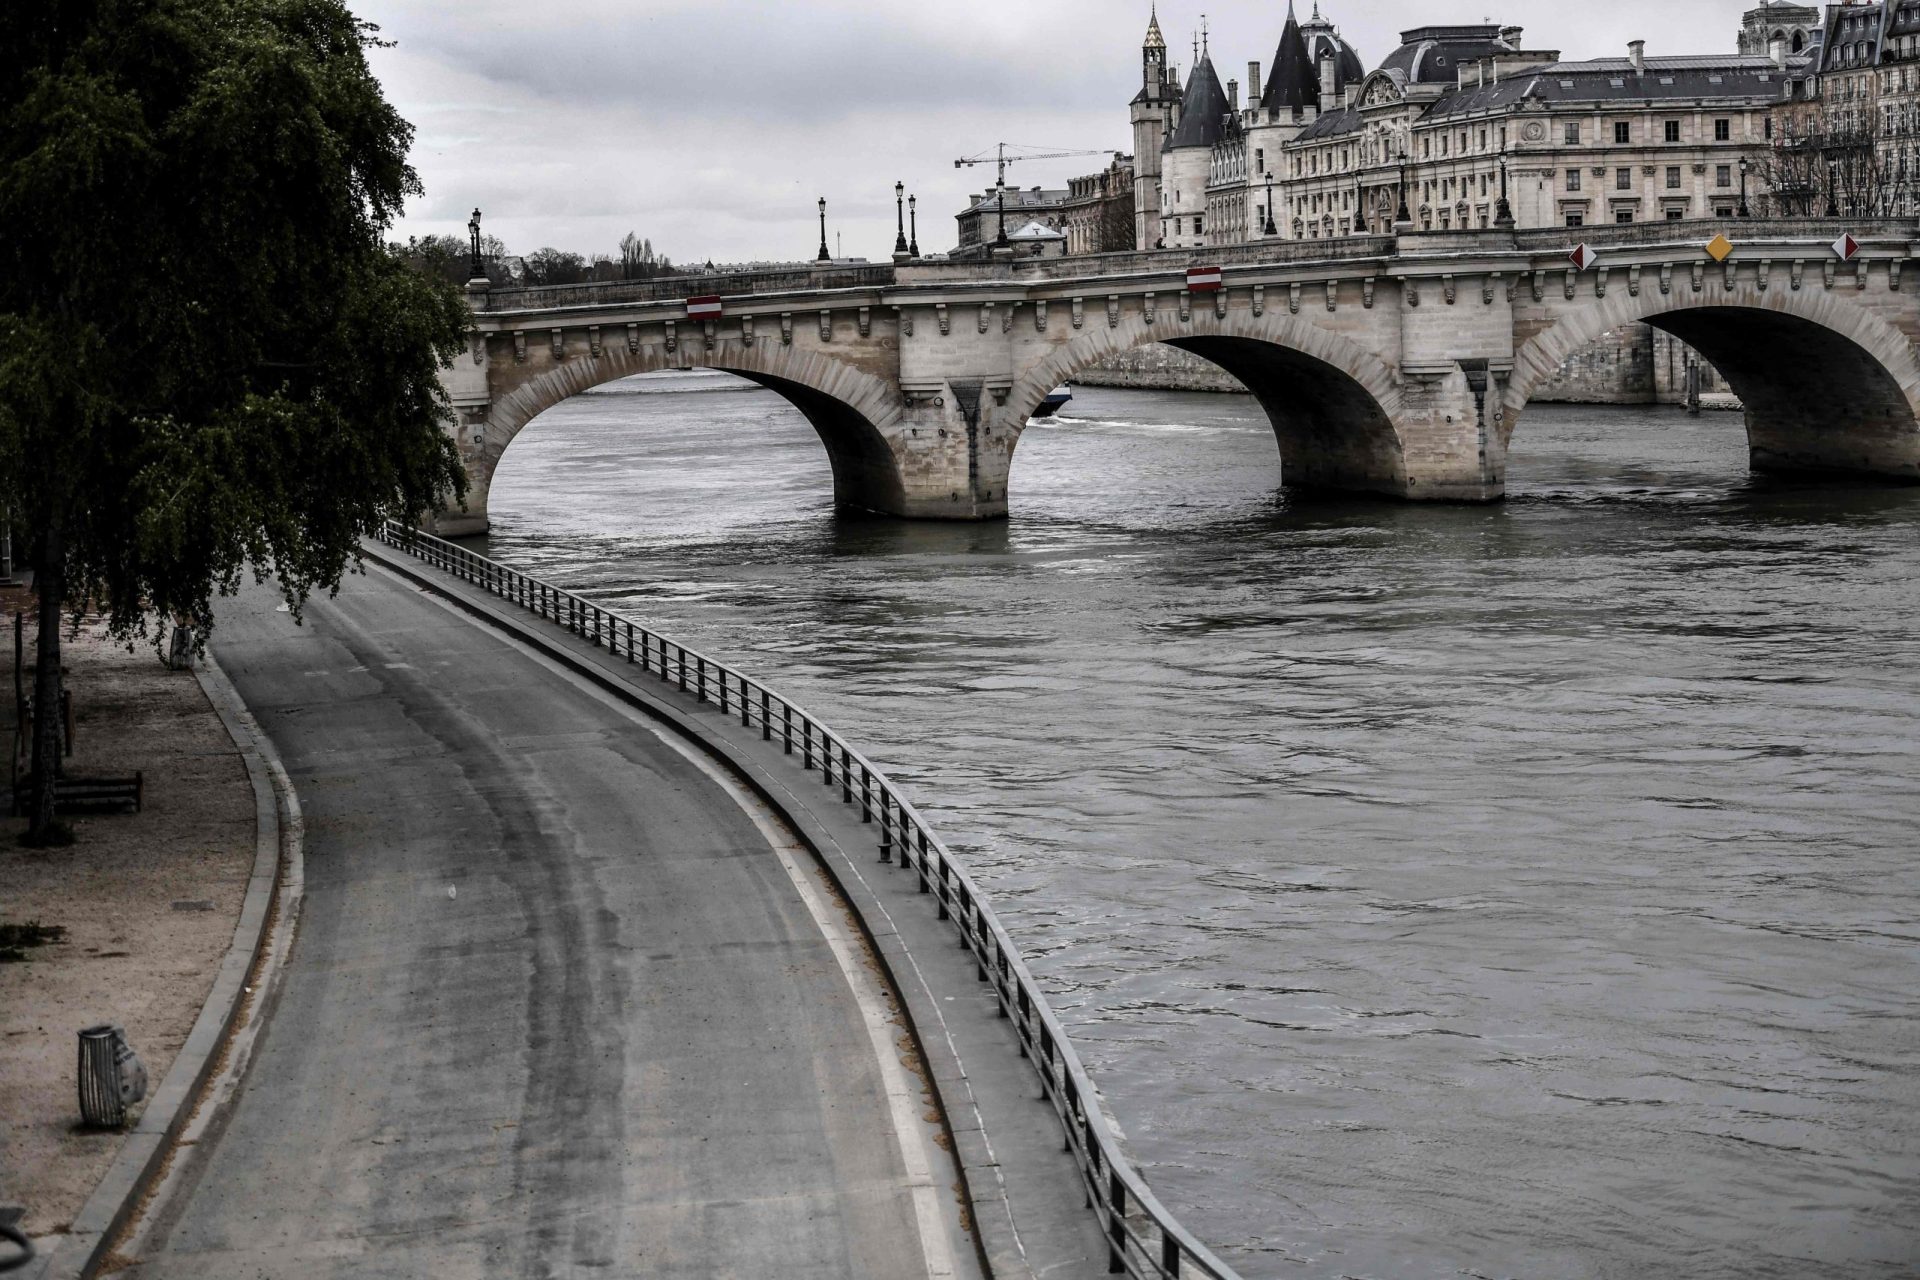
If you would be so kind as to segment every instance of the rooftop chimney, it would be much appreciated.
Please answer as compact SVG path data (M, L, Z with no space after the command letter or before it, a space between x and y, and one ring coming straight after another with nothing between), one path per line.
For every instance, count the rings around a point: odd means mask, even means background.
M1784 36L1776 35L1770 42L1769 53L1775 66L1782 69L1786 68L1788 57L1788 44Z
M1237 116L1239 110L1239 81L1230 79L1228 83L1228 97L1230 111Z
M1507 26L1500 29L1501 40L1516 50L1521 49L1524 28L1519 26Z
M1636 74L1644 74L1645 68L1645 56L1646 40L1635 40L1628 43L1630 60Z
M1262 81L1261 76L1262 64L1258 61L1249 61L1248 66L1247 89L1249 106L1256 105L1262 100Z
M1336 83L1336 63L1331 48L1323 46L1318 67L1320 84L1320 98L1323 110L1330 111L1335 108Z

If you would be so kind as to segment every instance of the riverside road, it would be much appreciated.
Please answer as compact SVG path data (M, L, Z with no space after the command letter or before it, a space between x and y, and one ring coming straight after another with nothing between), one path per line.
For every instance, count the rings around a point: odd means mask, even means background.
M914 1077L910 1108L898 1106L896 1025L875 1037L876 984L830 945L819 912L840 912L802 856L773 856L767 827L706 770L634 714L388 574L374 570L293 622L270 590L251 589L224 612L215 651L282 755L306 811L306 902L283 990L228 1126L190 1175L132 1275L160 1278L572 1276L899 1277L978 1273L965 1238L953 1229L952 1181Z

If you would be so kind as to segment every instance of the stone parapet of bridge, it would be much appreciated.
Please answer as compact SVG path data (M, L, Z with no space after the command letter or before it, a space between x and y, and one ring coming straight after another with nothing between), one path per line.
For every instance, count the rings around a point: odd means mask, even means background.
M444 375L472 488L465 511L441 513L437 526L452 535L483 531L491 476L515 436L543 410L596 385L637 373L706 367L740 375L785 395L821 435L841 504L909 518L984 519L1006 514L1013 457L1032 412L1052 389L1104 357L1155 341L1182 348L1222 365L1257 397L1275 426L1283 484L1373 492L1414 500L1488 501L1503 496L1508 444L1532 393L1568 357L1618 325L1641 320L1674 333L1713 362L1746 406L1753 465L1770 471L1847 472L1920 480L1920 301L1906 270L1920 243L1920 219L1844 223L1822 220L1657 223L1560 231L1443 232L974 264L920 262L519 290L474 289L470 350ZM1218 268L1222 287L1210 293L1188 286L1191 268ZM721 297L718 316L691 315L689 297ZM1569 258L1577 236L1595 256L1584 270ZM1706 247L1723 233L1735 246L1722 262ZM1834 247L1844 234L1858 245L1850 256Z

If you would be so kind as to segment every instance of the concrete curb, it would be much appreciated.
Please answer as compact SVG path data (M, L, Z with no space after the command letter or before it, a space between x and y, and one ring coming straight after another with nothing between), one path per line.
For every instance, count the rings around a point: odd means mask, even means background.
M897 923L860 868L873 859L863 846L857 858L835 832L837 804L823 806L799 793L712 724L601 665L605 650L576 648L573 639L494 597L461 590L467 585L371 541L361 546L365 558L586 678L677 732L718 761L775 810L814 853L816 862L847 903L889 985L899 998L948 1128L981 1263L995 1280L1032 1280L1040 1273L1023 1242L1016 1212L990 1128L977 1099L976 1077L964 1060L945 1013L958 998L983 1007L991 1001L977 994L970 961L960 982L933 975L910 948ZM949 966L963 953L948 940L939 945ZM1063 1278L1082 1273L1071 1265L1046 1268L1047 1274ZM1039 1087L1023 1065L1018 1069L1030 1097ZM1017 1042L1006 1032L1004 1051L1010 1061L1018 1055ZM1085 1272L1105 1271L1105 1244L1096 1237L1100 1265ZM1060 1189L1079 1207L1080 1189L1063 1184ZM1055 1123L1050 1109L1036 1112L1049 1127ZM1090 1230L1095 1219L1089 1209L1085 1221Z
M230 1052L233 1037L245 1025L257 1026L270 1010L269 989L277 989L285 952L268 944L291 932L299 898L281 890L300 884L302 850L298 802L274 749L247 710L238 693L209 652L195 669L196 677L241 755L254 793L256 812L256 853L233 941L185 1043L113 1162L65 1235L23 1274L30 1280L83 1280L94 1275L125 1232L145 1210L147 1200L163 1180L178 1140L196 1117L218 1078L238 1076L246 1064Z

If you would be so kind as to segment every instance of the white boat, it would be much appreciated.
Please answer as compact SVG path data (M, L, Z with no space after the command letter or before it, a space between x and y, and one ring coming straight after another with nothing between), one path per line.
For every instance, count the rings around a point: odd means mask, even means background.
M1032 413L1031 418L1036 420L1050 418L1074 398L1067 385L1062 384L1044 398Z

